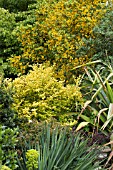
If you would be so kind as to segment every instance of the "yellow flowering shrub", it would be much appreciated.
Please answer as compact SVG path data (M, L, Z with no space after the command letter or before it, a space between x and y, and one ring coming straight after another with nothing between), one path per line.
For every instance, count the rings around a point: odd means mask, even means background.
M69 71L74 67L80 64L87 62L92 56L93 51L93 47L87 50L85 55L82 53L78 53L79 49L83 46L87 48L85 43L83 42L83 38L89 39L90 37L94 38L92 30L96 24L98 24L100 20L105 12L105 0L85 0L87 1L79 0L75 0L71 1L67 0L63 0L55 1L51 0L47 0L41 3L36 13L37 20L33 26L20 27L20 34L17 36L22 45L23 54L20 56L16 56L10 59L13 66L17 67L21 73L25 73L25 71L28 67L29 64L38 63L42 63L48 61L52 64L56 64L56 69L57 75L55 76L63 80L66 76L68 80L72 73Z
M48 119L49 118L54 117L59 119L60 115L66 114L68 112L78 112L81 107L83 103L82 95L80 91L80 87L79 86L78 81L76 81L76 85L67 85L65 88L62 81L58 81L54 78L54 74L53 67L48 67L40 65L38 68L35 64L32 71L26 75L21 76L9 83L9 86L13 86L13 88L14 96L13 94L14 102L13 107L16 109L20 118L24 118L31 119L34 117L40 120Z
M10 59L13 65L18 68L21 73L25 73L25 71L28 67L29 64L38 63L42 63L48 61L52 64L56 64L57 77L63 79L67 76L68 80L70 76L70 70L77 65L82 64L88 61L92 56L93 51L93 47L87 49L86 54L78 53L79 49L83 46L87 48L85 43L83 42L83 38L89 39L90 37L94 38L92 30L96 24L98 24L100 20L105 12L105 0L85 0L87 1L79 0L72 0L74 1L64 0L55 1L51 0L46 0L41 2L36 12L37 21L35 22L33 26L21 26L19 35L18 33L18 38L22 45L23 54L20 56L16 56Z

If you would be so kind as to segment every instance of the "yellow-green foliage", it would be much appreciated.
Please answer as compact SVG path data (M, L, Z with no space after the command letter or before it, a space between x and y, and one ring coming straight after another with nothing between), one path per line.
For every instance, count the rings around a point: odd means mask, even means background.
M43 66L37 67L37 65L33 66L33 70L28 74L15 79L11 84L13 87L14 93L13 97L15 102L13 106L17 111L19 115L19 117L25 117L29 119L32 119L32 117L36 117L39 120L41 120L49 118L52 116L59 116L65 113L73 111L74 112L78 111L83 102L82 95L80 91L80 88L77 81L76 85L68 85L65 87L63 86L63 82L61 81L58 82L54 77L54 74L53 67L47 67Z
M26 152L26 156L27 160L26 163L28 170L32 170L38 168L38 158L39 154L38 151L34 150L35 149L31 149Z
M81 54L77 54L77 52L82 46L86 47L83 41L83 38L90 38L90 37L94 38L92 30L96 24L98 24L102 16L105 12L105 4L106 0L76 0L71 1L69 0L60 0L56 2L53 0L46 0L40 6L36 12L37 17L37 21L35 22L33 26L20 27L20 34L18 34L18 38L21 43L23 47L23 54L20 56L16 56L11 59L12 64L19 69L20 72L24 73L29 64L36 63L40 63L50 60L51 64L56 63L56 69L58 73L57 77L59 77L63 79L66 73L69 75L70 69L80 64L87 62L92 55L93 47L90 48L90 53L88 49L86 55Z
M12 170L10 168L4 165L3 164L1 170Z

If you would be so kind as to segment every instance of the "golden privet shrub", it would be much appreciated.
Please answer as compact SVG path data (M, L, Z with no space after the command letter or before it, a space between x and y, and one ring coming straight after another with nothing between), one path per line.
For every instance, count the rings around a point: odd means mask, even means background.
M16 56L11 59L12 64L19 69L20 73L24 73L29 64L36 63L42 63L49 60L51 64L56 64L57 77L63 79L66 75L68 80L70 75L70 70L77 65L82 64L88 61L92 57L93 51L93 47L87 48L86 44L83 42L83 38L89 39L90 37L94 38L92 31L96 24L98 24L100 20L105 12L105 0L85 0L87 1L79 0L72 0L74 1L66 0L60 0L53 3L53 0L46 0L41 4L36 12L37 21L35 22L33 26L28 25L24 27L25 26L20 27L20 32L18 35L18 39L21 43L23 47L23 54L20 56ZM86 54L82 53L77 53L82 46L87 49Z
M35 65L30 73L17 78L11 82L10 81L9 86L13 86L13 88L14 96L13 94L14 102L13 107L16 109L20 118L24 118L31 119L34 117L38 119L38 120L42 120L47 119L53 117L58 117L68 112L77 112L80 108L83 102L82 95L80 91L80 88L77 80L76 85L67 85L65 88L62 81L58 81L54 78L54 74L53 67L47 67L40 65L40 68Z

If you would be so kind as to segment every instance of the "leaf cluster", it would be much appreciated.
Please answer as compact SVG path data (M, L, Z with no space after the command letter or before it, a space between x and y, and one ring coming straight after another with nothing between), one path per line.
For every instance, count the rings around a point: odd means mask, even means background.
M59 121L60 115L70 112L76 112L80 109L83 102L82 94L81 94L79 85L78 84L74 85L69 85L65 87L62 81L57 81L54 77L54 72L53 67L49 67L41 65L39 67L36 65L32 67L33 69L29 74L16 78L16 79L9 83L9 87L13 85L13 93L14 91L13 97L14 101L13 106L17 111L20 118L24 118L25 117L29 119L31 119L34 117L38 119L38 120L42 120L47 119L53 117L57 118Z

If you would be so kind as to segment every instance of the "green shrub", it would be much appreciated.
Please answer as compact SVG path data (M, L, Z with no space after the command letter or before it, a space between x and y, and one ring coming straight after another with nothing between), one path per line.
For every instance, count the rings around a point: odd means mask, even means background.
M7 127L12 128L16 127L16 123L15 125L17 117L16 111L13 110L11 106L13 102L11 89L7 89L7 86L3 80L1 80L0 83L0 124L2 124L2 125Z
M74 112L75 117L77 112L81 107L83 103L83 99L80 90L79 84L79 80L77 80L76 85L67 85L65 88L62 81L57 81L54 77L54 72L53 67L48 67L41 65L39 67L35 65L35 66L31 67L34 69L28 74L17 78L15 80L9 83L9 87L13 85L13 93L14 91L13 97L14 101L13 106L17 111L20 118L24 118L31 119L34 117L38 119L39 120L44 120L53 117L57 118L59 121L62 116L63 115L70 112Z
M16 159L17 153L15 149L15 148L17 141L17 129L5 128L3 125L2 127L1 131L2 129L1 142L0 140L2 147L1 146L2 151L2 155L1 160L2 158L2 164L4 164L8 166L13 170L17 167L17 163Z
M7 61L8 58L12 56L11 55L15 53L16 55L20 54L20 43L18 43L17 37L14 30L16 26L15 16L14 15L9 13L8 10L6 10L2 8L0 8L0 66L1 64L3 69L2 69L5 73L6 75L10 75L10 71L11 71L9 64Z
M11 93L12 92L7 90L7 85L3 82L5 81L1 81L0 84L0 135L0 146L1 158L2 164L4 164L8 166L13 170L16 168L16 162L15 158L16 156L16 152L15 148L17 140L17 127L16 122L17 118L15 117L17 116L15 111L11 108L11 106L13 102L11 94Z
M0 52L0 56L5 57L11 56L10 55L13 50L14 50L15 40L14 35L12 35L12 32L16 25L15 19L14 15L9 13L8 10L6 10L2 8L0 8L0 47L1 51Z
M95 67L95 68L99 70L103 67L105 67L105 62L107 66L109 62L113 68L112 60L113 56L113 50L112 46L113 42L113 13L112 8L108 6L106 9L106 13L103 16L99 24L94 27L93 29L93 33L95 38L86 39L84 38L83 40L86 45L90 50L92 54L92 60L101 60L102 62L97 64ZM104 74L106 74L105 78L108 74L109 74L107 70L108 69L103 69ZM84 53L86 49L81 48L82 53L84 50ZM93 51L91 50L91 46L93 47ZM103 64L104 62L104 66Z
M93 31L94 31L95 38L94 41L95 51L95 55L93 57L94 60L100 59L105 62L106 60L107 62L108 58L111 60L112 60L113 54L113 50L112 46L113 42L113 11L109 9L106 13L104 17L102 19L99 25L95 27ZM112 65L112 62L111 63Z

